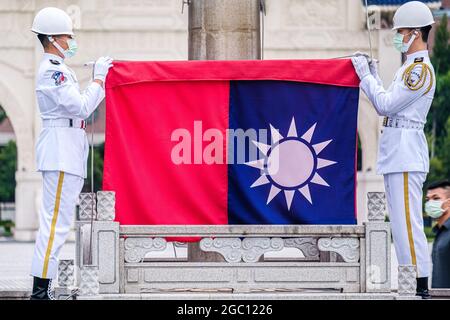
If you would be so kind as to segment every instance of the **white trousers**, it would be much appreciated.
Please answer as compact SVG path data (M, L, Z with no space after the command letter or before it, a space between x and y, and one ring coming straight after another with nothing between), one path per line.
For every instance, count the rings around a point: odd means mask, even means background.
M31 275L42 278L51 279L56 278L57 272L59 252L67 237L74 219L74 215L77 202L85 180L81 177L58 171L43 171L43 189L42 200L39 215L40 224L35 246L34 254L32 262Z
M420 172L406 172L402 173L393 173L384 175L384 180L390 221L395 249L399 265L416 265L418 277L428 277L430 274L430 258L427 240L424 232L422 210L422 190L423 184L426 178L426 173Z

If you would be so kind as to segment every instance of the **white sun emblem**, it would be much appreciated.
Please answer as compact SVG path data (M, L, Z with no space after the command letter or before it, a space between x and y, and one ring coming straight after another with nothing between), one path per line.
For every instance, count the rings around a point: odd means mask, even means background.
M251 186L251 188L271 183L271 187L267 201L267 205L283 189L288 209L289 211L296 191L297 191L312 204L312 200L309 185L311 183L329 187L329 185L317 172L317 170L337 163L334 161L324 159L317 157L322 152L333 139L315 144L310 144L315 130L316 123L299 138L298 137L294 118L293 117L286 139L270 124L272 141L272 145L269 145L255 141L253 142L263 154L264 158L258 160L245 163L246 165L260 169L261 175Z

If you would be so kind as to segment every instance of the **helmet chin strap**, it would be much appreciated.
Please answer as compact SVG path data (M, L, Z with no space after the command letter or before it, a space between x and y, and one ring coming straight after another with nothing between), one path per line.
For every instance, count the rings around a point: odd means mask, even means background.
M49 41L50 41L63 56L63 58L66 58L65 54L65 50L60 46L52 36L48 36Z
M406 51L406 52L409 51L410 48L412 44L416 38L417 34L417 30L414 30L416 31L412 31L414 32L410 39L406 45L407 50Z

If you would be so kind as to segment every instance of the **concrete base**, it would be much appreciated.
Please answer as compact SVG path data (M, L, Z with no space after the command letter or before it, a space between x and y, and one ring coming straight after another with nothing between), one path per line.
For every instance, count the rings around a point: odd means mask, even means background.
M86 296L82 297L78 296L76 300L420 300L420 298L413 296L400 296L396 293L386 294L380 294L374 293L368 294L346 293L336 293L318 292L298 293L293 293L234 293L172 293L132 294L105 294L98 296Z

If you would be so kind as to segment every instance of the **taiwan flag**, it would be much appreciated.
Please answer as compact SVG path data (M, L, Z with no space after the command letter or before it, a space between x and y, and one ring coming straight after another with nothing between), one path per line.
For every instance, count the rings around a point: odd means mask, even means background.
M349 59L330 60L207 61L143 62L115 61L106 81L106 136L103 183L103 189L116 191L116 220L125 225L234 224L356 224L356 169L359 80Z

